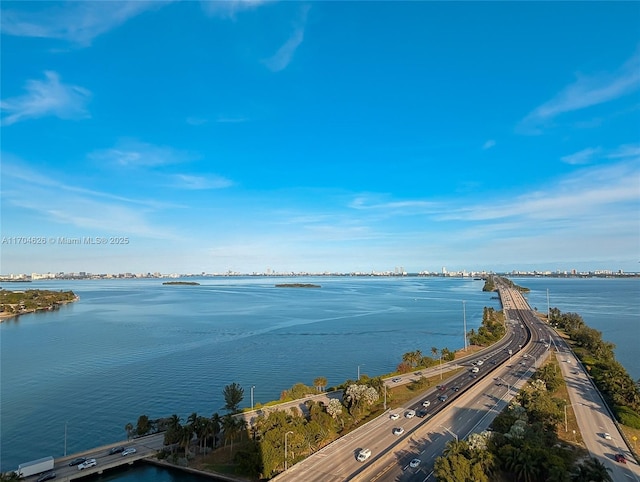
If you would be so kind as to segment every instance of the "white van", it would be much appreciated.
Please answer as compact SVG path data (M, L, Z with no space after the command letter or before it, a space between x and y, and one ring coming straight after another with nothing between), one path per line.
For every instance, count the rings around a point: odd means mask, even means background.
M369 449L361 449L357 457L357 459L358 461L363 462L367 460L371 455L371 450Z
M471 371L473 373L477 373L479 372L479 368L477 367L473 367Z

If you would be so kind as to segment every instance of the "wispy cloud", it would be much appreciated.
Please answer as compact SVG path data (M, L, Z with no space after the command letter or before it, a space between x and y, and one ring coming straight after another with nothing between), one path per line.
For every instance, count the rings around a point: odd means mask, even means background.
M183 189L196 190L201 190L220 189L229 187L233 185L232 181L219 175L198 176L182 174L173 175L174 182L174 187Z
M164 0L146 1L78 1L66 2L43 10L25 10L3 9L0 19L0 29L3 34L17 36L62 39L81 46L89 46L94 38L113 29L145 11L163 6L169 2Z
M628 144L617 147L618 148L606 155L606 157L610 159L633 159L640 160L640 144Z
M482 149L485 150L489 149L495 146L496 144L495 140L489 139L491 140L488 140L483 144Z
M437 217L442 220L475 221L501 221L516 222L523 227L535 222L537 228L542 229L546 222L560 221L564 223L569 220L590 219L592 223L597 215L607 216L612 212L611 206L617 206L616 212L628 212L630 219L637 219L637 206L640 201L638 186L639 173L636 161L632 160L609 165L585 168L549 185L546 189L528 193L514 199L494 200L489 204L480 203L473 205L466 205L443 213Z
M562 114L590 107L616 99L633 92L640 88L640 50L613 74L601 74L589 76L579 74L576 81L566 87L553 98L535 109L520 122L516 129L523 133L537 133L554 118Z
M574 165L580 165L587 164L593 161L603 150L599 147L595 148L587 148L572 154L565 156L561 157L561 161L567 164Z
M199 156L193 153L179 150L166 146L159 146L130 139L123 139L118 142L114 148L93 151L88 157L92 160L106 164L127 167L151 167L181 163L197 159Z
M230 18L235 18L236 14L242 11L253 9L261 5L268 3L271 0L201 0L202 8L207 15Z
M302 9L300 18L292 34L289 38L278 50L273 56L267 59L263 60L263 62L270 71L277 72L282 71L290 64L297 49L300 46L304 39L304 33L307 16L310 8L310 5L305 5Z
M62 119L81 119L90 117L86 107L91 97L91 92L84 88L78 86L61 83L59 75L52 71L45 71L45 80L27 80L25 87L27 94L0 101L0 109L7 114L2 119L2 125L10 125L24 120L51 116L55 116Z
M98 191L59 181L59 176L45 174L23 165L13 156L3 153L3 177L10 189L3 189L2 194L3 202L33 212L44 222L90 229L97 233L106 232L125 234L127 233L154 238L173 239L179 238L172 231L152 224L148 219L149 215L167 207L176 207L150 200L129 198L102 191Z
M188 124L194 126L198 126L206 124L208 121L208 119L199 117L187 117L186 122Z
M417 211L424 212L431 212L438 209L439 203L430 201L420 200L387 201L383 202L376 200L374 196L368 196L360 195L353 199L349 204L349 208L360 210L371 210L392 211L395 213L401 213L412 214Z

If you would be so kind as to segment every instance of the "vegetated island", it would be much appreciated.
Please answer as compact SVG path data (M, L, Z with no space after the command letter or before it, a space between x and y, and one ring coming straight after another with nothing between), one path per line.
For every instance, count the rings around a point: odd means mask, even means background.
M276 284L275 287L300 288L321 288L321 285L314 284L308 283L284 283L280 284Z
M169 282L164 282L161 284L166 285L200 285L200 283L191 281L167 281Z
M8 318L24 314L40 311L51 311L57 309L62 305L71 302L77 301L80 298L72 291L31 290L21 291L15 291L0 289L0 322Z

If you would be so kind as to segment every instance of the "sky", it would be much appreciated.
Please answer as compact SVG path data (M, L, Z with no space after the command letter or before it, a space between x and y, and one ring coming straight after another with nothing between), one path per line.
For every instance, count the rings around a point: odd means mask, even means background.
M138 273L385 271L400 267L409 272L450 270L640 270L640 2L312 2L220 1L1 2L0 6L1 84L1 274L61 272Z

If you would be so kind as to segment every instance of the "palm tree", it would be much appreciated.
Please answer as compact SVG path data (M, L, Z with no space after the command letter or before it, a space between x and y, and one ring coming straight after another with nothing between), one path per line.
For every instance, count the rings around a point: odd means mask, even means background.
M177 414L173 414L167 421L167 431L165 432L164 443L166 445L171 445L172 454L174 452L174 448L175 444L180 442L181 433L181 429L180 418Z
M610 469L597 459L591 457L580 465L579 465L577 469L573 474L573 480L577 482L587 481L592 482L613 482L611 475L609 473Z
M179 443L184 449L185 454L185 458L188 462L189 449L193 435L194 431L192 425L186 425L181 428L180 433L180 438Z
M230 447L230 453L233 449L233 442L237 437L240 432L240 428L239 420L242 420L243 423L245 419L238 419L227 413L222 419L222 424L225 442L225 446L228 440L231 442Z
M213 436L213 447L211 448L216 448L218 435L219 435L221 430L222 424L221 418L217 412L212 414L211 421L211 433Z
M465 454L468 447L468 445L465 441L461 440L450 440L446 445L443 454L446 458L447 457L457 454Z
M416 365L418 365L423 356L421 350L416 350L414 353L414 361Z
M187 419L187 423L191 430L192 434L194 433L198 434L199 432L199 428L198 426L199 422L199 418L196 412L193 412ZM199 440L199 435L198 438Z
M127 433L127 440L129 441L131 438L131 434L134 428L132 423L127 423L124 428Z
M327 379L328 378L320 376L322 377L317 377L314 381L314 385L318 390L319 391L323 391L324 389L327 385Z

